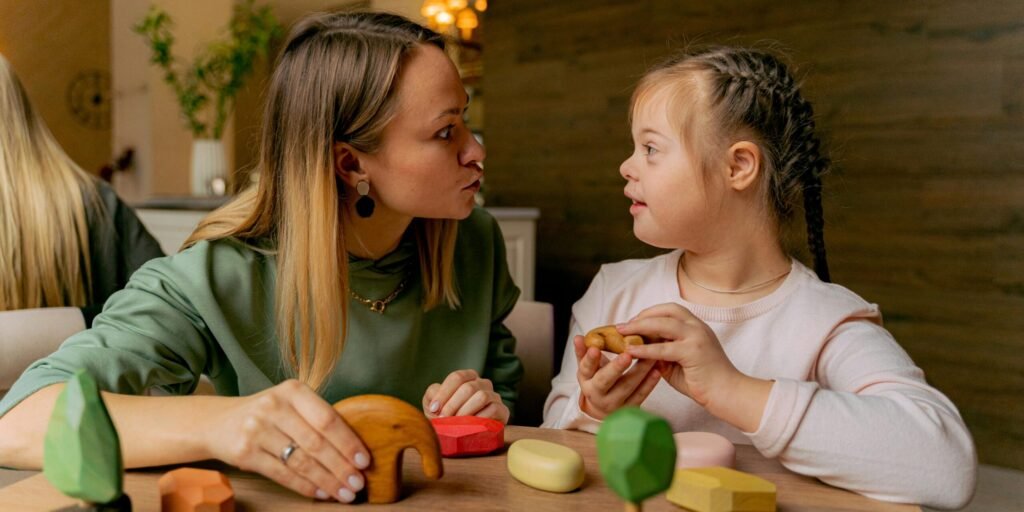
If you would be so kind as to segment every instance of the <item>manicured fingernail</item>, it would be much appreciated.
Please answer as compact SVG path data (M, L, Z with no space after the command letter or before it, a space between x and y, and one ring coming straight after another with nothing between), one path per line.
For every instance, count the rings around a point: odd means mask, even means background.
M355 498L355 494L347 488L341 488L338 492L338 496L341 501L345 503L351 503Z
M430 403L429 407L429 411L432 413L436 413L439 409L440 405L438 401L434 401Z
M363 489L364 483L363 479L357 475L351 475L348 479L349 486L355 491L359 491Z
M356 466L360 469L364 469L369 466L369 457L364 453L360 452L355 455L354 460Z
M315 497L320 500L328 500L330 497L326 492L320 489L317 489L315 493Z

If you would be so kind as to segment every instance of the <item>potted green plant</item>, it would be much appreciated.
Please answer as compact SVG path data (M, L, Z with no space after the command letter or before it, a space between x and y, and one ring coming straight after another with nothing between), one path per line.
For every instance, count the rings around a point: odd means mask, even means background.
M175 41L172 31L173 23L169 15L159 7L153 6L142 21L132 28L145 38L152 51L151 61L164 71L164 80L175 93L187 126L193 136L191 188L193 195L199 196L224 193L227 175L222 138L224 127L233 108L235 98L252 71L256 60L266 56L271 41L283 34L283 29L271 12L269 6L255 7L253 0L243 0L235 4L226 37L208 44L190 64L178 62L171 52Z

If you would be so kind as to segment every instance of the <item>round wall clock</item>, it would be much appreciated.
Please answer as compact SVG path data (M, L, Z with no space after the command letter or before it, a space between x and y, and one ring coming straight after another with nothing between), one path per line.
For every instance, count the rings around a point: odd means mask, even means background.
M77 74L72 80L67 91L67 99L70 110L76 120L85 126L94 129L109 129L111 120L110 95L110 80L107 72L99 70L87 70Z

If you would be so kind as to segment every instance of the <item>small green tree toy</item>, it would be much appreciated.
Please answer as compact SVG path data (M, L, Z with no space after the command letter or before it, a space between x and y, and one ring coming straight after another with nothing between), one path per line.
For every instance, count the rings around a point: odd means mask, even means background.
M637 407L624 407L606 417L597 435L597 440L600 471L608 484L626 503L626 510L640 512L642 501L669 488L672 482L676 457L676 448L671 429L666 421Z
M123 479L123 462L120 450L119 437L105 406L96 383L87 372L80 370L73 375L57 398L44 440L44 456L43 473L53 486L66 495L82 500L87 505L63 510L102 511L131 511L131 501L122 489Z
M187 124L194 137L220 139L235 98L252 70L256 59L266 55L271 41L284 31L267 6L256 8L251 0L245 0L235 4L226 40L211 42L190 66L179 66L171 52L175 40L171 30L173 24L169 15L157 7L152 7L146 17L132 29L146 38L152 50L151 62L163 68L164 79L175 92ZM200 113L212 99L214 107L212 124L203 121Z

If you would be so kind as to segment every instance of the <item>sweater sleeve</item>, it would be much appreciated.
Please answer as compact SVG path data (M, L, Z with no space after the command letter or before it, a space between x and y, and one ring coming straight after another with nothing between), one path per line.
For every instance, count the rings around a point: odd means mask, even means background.
M545 401L542 428L578 430L594 433L599 429L601 422L582 411L579 405L581 392L577 377L578 364L575 355L573 340L575 336L585 334L585 328L596 328L602 308L603 296L603 274L599 272L582 298L574 305L568 338L563 355L560 371L552 381L552 390Z
M151 262L136 272L126 288L111 296L103 313L98 316L92 328L78 333L67 339L56 352L34 363L23 373L0 403L0 416L43 387L65 381L77 370L86 369L104 391L127 394L140 394L151 388L158 388L173 394L186 394L192 391L206 365L213 338L193 304L178 284L188 280L174 264L174 258L163 258Z
M520 296L520 290L513 281L508 268L504 239L496 221L491 220L494 249L494 281L488 349L483 377L491 380L495 390L514 417L518 394L518 387L524 371L523 365L515 352L516 339L503 323L514 308Z
M789 469L879 500L915 503L942 508L957 508L967 504L973 493L976 475L976 455L971 437L956 408L949 399L926 383L923 373L883 327L867 320L853 320L841 324L833 331L818 360L815 381L776 380L757 431L748 435L754 445L767 457L776 457Z

